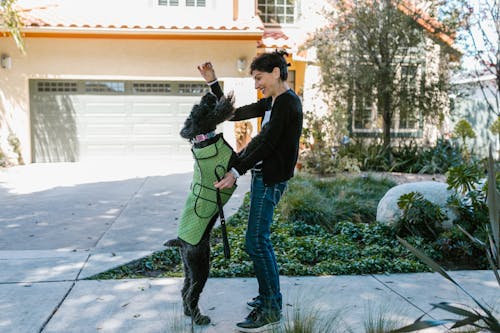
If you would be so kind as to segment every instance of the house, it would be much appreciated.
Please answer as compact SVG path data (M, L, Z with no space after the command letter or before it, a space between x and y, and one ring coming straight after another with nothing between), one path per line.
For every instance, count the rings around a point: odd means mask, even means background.
M9 68L0 68L0 134L4 143L8 135L13 134L19 139L23 157L26 162L66 162L108 158L152 158L168 156L190 156L189 144L179 137L179 130L192 106L207 88L196 68L199 63L210 60L215 64L219 78L226 91L234 90L239 105L257 100L253 82L248 73L249 62L256 54L256 46L263 33L262 21L255 14L254 1L186 0L95 0L75 1L53 0L21 0L16 3L25 26L23 30L26 46L26 56L20 53L11 39L4 35L0 40L0 52L9 59ZM234 141L234 131L224 129L230 141Z
M237 105L243 105L257 100L258 96L248 72L250 62L257 53L285 47L289 52L290 72L289 83L302 98L305 111L320 112L325 106L316 85L320 71L313 51L300 48L316 29L326 23L320 12L324 1L224 0L18 0L17 7L25 26L23 30L27 53L22 55L6 32L0 36L0 52L6 66L0 67L0 149L5 153L13 150L8 141L12 137L19 142L19 152L25 162L65 162L120 158L143 159L163 157L190 158L189 146L178 134L188 112L207 88L195 67L207 59L213 62L225 92L235 91ZM256 131L258 124L254 123L226 123L220 126L227 140L238 150ZM420 24L430 32L433 28L432 21L427 20ZM442 36L437 36L444 44L450 42ZM8 154L13 160L17 154Z
M500 144L498 135L493 133L490 129L500 115L500 110L496 107L496 103L498 96L498 91L496 85L496 76L485 71L483 73L461 73L452 78L451 82L454 92L452 96L452 102L450 114L450 125L452 129L457 122L463 119L467 120L471 125L476 135L475 139L468 139L468 146L474 154L483 157L488 157L490 143L492 146L492 151L495 158L497 158L500 151ZM494 109L490 110L488 104Z
M326 115L329 106L324 103L324 95L317 86L321 73L320 69L317 65L316 53L314 48L303 49L304 45L317 29L329 24L321 13L322 8L329 10L327 1L311 1L295 1L295 10L297 14L294 19L286 17L273 21L273 17L266 17L264 5L260 10L265 29L261 43L269 47L283 47L292 51L294 62L292 63L297 71L295 75L299 78L300 85L296 86L296 90L303 98L304 110ZM441 79L447 81L451 67L458 65L461 55L455 44L454 36L434 17L425 12L425 2L400 0L394 2L400 12L413 18L424 33L424 40L419 49L412 50L412 63L404 63L399 73L400 77L413 77L409 81L413 88L418 89L419 79L425 76L428 84L436 83ZM411 112L403 112L397 109L392 120L391 134L393 138L404 140L409 139L424 143L435 143L437 139L450 130L447 121L441 122L435 113L425 119ZM372 93L370 98L366 98L366 90L363 86L359 91L355 91L353 100L346 103L349 107L349 122L346 129L350 136L363 140L379 137L382 133L382 117L376 106L376 102ZM449 100L447 94L443 93L439 96L444 115L449 115ZM287 7L280 12L286 13Z

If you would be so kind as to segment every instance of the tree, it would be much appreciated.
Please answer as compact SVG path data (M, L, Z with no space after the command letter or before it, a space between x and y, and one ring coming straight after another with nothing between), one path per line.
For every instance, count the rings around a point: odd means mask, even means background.
M464 30L463 29L466 48L466 55L474 60L474 64L472 68L473 75L476 77L483 96L489 111L500 117L500 11L500 0L478 0L474 2L465 2L463 5L463 11L469 13ZM486 76L491 76L494 80L481 80L480 78Z
M399 112L400 118L405 117L408 121L433 112L439 111L446 87L446 78L439 75L431 78L425 70L423 61L428 45L424 29L417 21L422 18L422 11L408 7L408 2L401 0L342 0L330 1L332 10L325 13L330 25L316 32L312 43L317 49L317 56L322 72L321 88L325 93L332 110L336 110L335 118L338 125L342 122L363 122L357 118L363 110L375 106L382 131L383 147L390 147L391 129L394 119L395 112Z
M466 143L466 139L468 138L472 139L476 138L476 134L473 129L470 123L465 119L462 119L456 123L453 132L453 136L458 137L456 138L461 138L462 142L461 141L462 145L461 147L463 156L466 161L470 161L471 153L467 147Z
M454 131L453 131L456 136L462 139L462 143L463 147L466 147L466 140L467 138L471 138L471 139L476 137L476 135L471 125L467 120L463 119L460 120L456 125L455 123Z
M14 40L19 50L24 54L25 52L25 47L23 37L22 39L21 29L23 25L18 13L15 8L15 4L16 0L0 0L0 29L6 29L10 33Z

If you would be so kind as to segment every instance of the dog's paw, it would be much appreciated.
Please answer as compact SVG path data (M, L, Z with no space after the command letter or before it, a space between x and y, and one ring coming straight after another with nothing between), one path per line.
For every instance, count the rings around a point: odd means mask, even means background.
M211 321L210 317L205 315L199 314L198 314L192 319L194 319L194 323L197 325L204 326L202 325L207 325L211 323Z
M176 239L172 239L165 242L163 245L169 247L181 247L182 245L181 241L177 238Z
M203 315L201 313L199 309L197 308L193 311L188 308L188 307L184 305L184 314L187 316L192 317L194 323L201 326L210 324L211 320L209 316Z

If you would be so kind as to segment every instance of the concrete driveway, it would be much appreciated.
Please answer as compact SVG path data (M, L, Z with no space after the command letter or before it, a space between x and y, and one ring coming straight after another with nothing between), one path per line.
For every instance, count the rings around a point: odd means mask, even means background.
M141 163L122 162L33 164L0 170L0 258L4 267L10 267L0 271L0 282L10 282L70 279L85 262L79 278L86 277L162 249L164 241L176 236L177 224L190 184L192 173L192 159L145 161ZM239 180L240 185L224 210L228 216L237 210L245 192L249 189L247 176ZM20 272L15 268L21 266L34 268ZM43 273L50 268L51 274Z

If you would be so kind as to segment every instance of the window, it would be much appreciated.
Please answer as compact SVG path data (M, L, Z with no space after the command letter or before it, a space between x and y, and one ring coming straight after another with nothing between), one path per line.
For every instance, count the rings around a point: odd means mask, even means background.
M372 128L373 120L373 108L372 93L367 89L362 89L361 85L357 85L357 92L354 103L354 129L368 129Z
M363 130L370 130L376 127L376 120L377 115L374 106L374 95L373 86L370 80L365 77L357 77L354 81L352 86L354 90L354 101L353 99L354 113L353 117L354 125L354 129ZM363 65L362 73L369 73L372 71L371 66Z
M125 92L125 82L112 82L90 81L86 81L85 84L85 91L88 92L114 93L118 93L117 92L121 93Z
M186 6L191 7L205 7L206 5L206 1L204 0L186 0Z
M158 82L142 82L140 83L133 83L133 92L137 94L144 93L167 93L171 92L171 89L170 84L166 83Z
M405 64L401 66L395 88L398 90L394 92L393 99L394 112L391 121L391 129L394 133L398 132L405 133L411 133L419 130L418 92L419 72L418 64ZM374 133L382 131L383 127L383 119L382 110L377 110L376 101L376 96L372 83L368 80L366 81L359 77L353 84L353 131L359 133ZM363 73L370 73L369 69L365 69Z
M37 83L37 88L38 92L77 92L77 84L76 82L54 81L42 81Z
M179 6L179 0L159 0L158 3L159 6Z
M190 83L181 83L180 85L179 83L178 93L181 94L201 94L205 93L209 91L209 89L206 84Z
M399 113L399 123L397 127L400 129L415 129L417 125L416 108L417 82L418 66L408 64L401 67L401 87Z
M407 108L401 108L399 114L399 129L416 129L417 125L417 114L416 116L414 109L413 111Z
M161 6L166 6L175 7L179 6L194 7L206 7L206 0L158 0L158 5Z
M260 16L264 23L269 24L293 24L295 20L295 0L258 0L258 12Z

